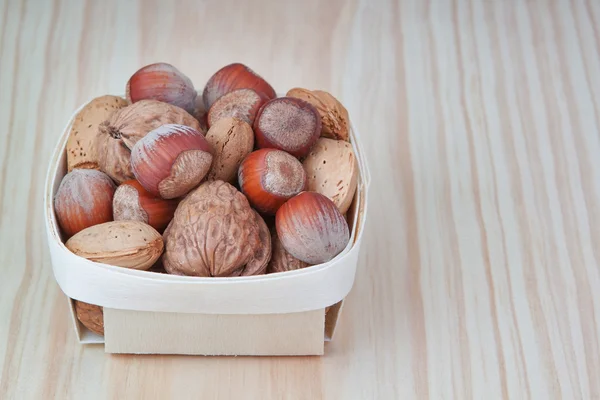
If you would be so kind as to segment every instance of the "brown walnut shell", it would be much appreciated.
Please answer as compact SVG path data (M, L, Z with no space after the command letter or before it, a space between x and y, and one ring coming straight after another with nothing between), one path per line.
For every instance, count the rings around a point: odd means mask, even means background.
M192 116L184 110L176 106L153 100L142 100L117 111L106 121L100 125L96 144L99 167L114 180L119 183L135 178L131 169L130 156L131 150L137 141L153 130L163 125L170 124L178 124L188 126L200 130L199 122Z
M273 229L271 238L272 248L272 256L267 268L267 273L272 273L289 271L304 268L311 265L296 258L289 253L283 246L277 235L276 229Z
M129 104L125 99L116 96L106 95L94 99L84 106L75 117L69 135L66 147L68 171L69 172L76 168L95 169L99 169L96 148L96 140L99 125L109 118L113 113Z
M264 273L271 255L271 242L268 228L262 219L250 206L245 196L229 183L217 180L204 183L190 193L180 203L171 222L164 233L165 249L163 264L167 272L171 274L210 277L244 276Z

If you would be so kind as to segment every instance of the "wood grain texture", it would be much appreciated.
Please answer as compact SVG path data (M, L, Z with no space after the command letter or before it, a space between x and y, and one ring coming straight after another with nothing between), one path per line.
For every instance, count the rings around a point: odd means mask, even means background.
M600 399L600 182L600 2L589 0L514 0L288 1L242 2L228 0L197 2L135 1L0 0L0 385L0 399L79 398L217 398L363 399L427 398ZM65 301L52 276L42 217L43 182L52 148L72 110L93 96L122 92L129 75L142 65L156 61L172 62L200 86L223 64L241 60L266 77L279 92L297 86L328 90L343 100L364 139L373 177L370 210L356 284L344 304L334 341L327 344L324 357L282 358L215 358L171 356L110 356L98 346L77 346Z

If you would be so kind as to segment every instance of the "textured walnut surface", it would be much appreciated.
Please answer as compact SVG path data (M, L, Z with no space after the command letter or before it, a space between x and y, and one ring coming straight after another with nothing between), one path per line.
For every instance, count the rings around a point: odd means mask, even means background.
M271 238L272 248L272 256L267 268L267 273L272 273L289 271L307 267L311 265L296 258L286 251L278 237L275 229L273 229Z
M76 116L71 127L67 144L67 163L69 172L76 168L90 168L99 169L96 147L96 138L98 134L99 125L109 118L116 111L128 105L126 100L117 96L105 95L94 99L84 106Z
M230 184L222 181L206 182L190 193L179 205L172 221L164 233L165 251L163 258L164 268L171 274L218 277L261 274L265 271L271 252L271 244L268 230L263 220L250 206L245 196Z
M96 145L100 168L118 183L134 178L131 168L130 157L131 150L137 141L153 130L165 124L178 124L188 126L200 131L199 122L183 109L169 104L153 100L142 100L117 111L106 121L100 125Z

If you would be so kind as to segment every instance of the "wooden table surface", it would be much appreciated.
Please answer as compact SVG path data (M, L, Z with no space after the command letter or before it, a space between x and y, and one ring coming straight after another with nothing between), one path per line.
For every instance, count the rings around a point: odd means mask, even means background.
M1 0L0 15L0 399L130 398L341 399L473 398L600 399L600 54L600 2L594 0L548 1L511 0L299 1L244 2L229 0L199 2L131 1ZM123 92L126 80L141 65L165 60L179 67L201 88L212 73L229 62L240 61L252 66L280 92L296 86L329 90L343 101L361 132L373 175L369 219L354 288L347 299L335 340L327 345L325 357L285 358L212 358L177 356L109 356L98 346L77 345L64 296L53 279L42 213L43 184L51 152L69 116L78 105L96 95Z

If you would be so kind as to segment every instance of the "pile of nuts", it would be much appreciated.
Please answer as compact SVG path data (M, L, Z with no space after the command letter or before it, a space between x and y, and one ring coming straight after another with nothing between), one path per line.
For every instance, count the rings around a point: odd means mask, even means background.
M68 249L83 258L115 266L172 274L205 277L231 277L283 272L330 261L346 247L350 237L346 215L357 187L358 165L350 143L348 113L342 104L327 92L295 88L280 98L266 81L243 64L231 64L217 71L207 82L200 96L190 79L170 64L157 63L141 68L126 83L126 99L108 95L93 99L75 116L67 143L67 172L54 198L55 213ZM89 330L103 334L102 307L75 301L77 317Z

